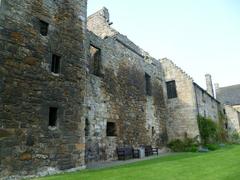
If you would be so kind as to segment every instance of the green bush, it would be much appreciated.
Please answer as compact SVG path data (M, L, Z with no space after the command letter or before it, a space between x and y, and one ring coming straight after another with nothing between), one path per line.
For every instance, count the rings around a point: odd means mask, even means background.
M220 146L217 144L206 144L207 145L205 145L207 149L208 147L208 150L213 151L220 149Z
M184 140L177 139L172 141L168 144L168 146L172 151L177 152L197 152L198 148L198 142L194 139L189 138L185 138Z
M198 122L199 128L201 139L203 144L209 144L213 142L217 142L216 141L218 137L217 136L217 124L210 119L211 118L207 118L200 116L198 116Z

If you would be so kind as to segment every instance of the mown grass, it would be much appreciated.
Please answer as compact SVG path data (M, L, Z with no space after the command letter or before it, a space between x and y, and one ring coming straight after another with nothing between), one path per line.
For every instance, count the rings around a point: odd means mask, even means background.
M148 160L126 165L103 169L95 170L85 170L73 173L69 173L53 176L43 178L39 178L39 180L71 180L75 179L84 180L139 180L153 180L157 179L166 180L236 180L240 180L240 146L230 146L213 152L205 153L184 153Z

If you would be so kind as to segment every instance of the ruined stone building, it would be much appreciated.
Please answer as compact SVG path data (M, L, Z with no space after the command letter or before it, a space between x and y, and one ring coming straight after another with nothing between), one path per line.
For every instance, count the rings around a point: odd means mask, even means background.
M86 99L87 112L86 117L86 160L90 161L114 159L116 156L116 147L122 145L132 145L136 147L146 144L150 144L153 146L161 146L165 144L167 140L166 124L167 114L165 86L165 81L163 77L163 71L159 61L151 57L126 37L110 27L108 10L104 8L88 18L88 39L87 48L89 73L87 86Z
M214 98L212 84L210 75L206 75L206 82L209 86L208 87L208 92L195 83L193 79L179 67L174 64L171 60L165 58L161 59L161 63L164 70L166 83L167 87L168 97L168 102L167 102L169 110L168 129L168 135L170 139L174 139L178 137L184 138L186 136L192 138L199 136L199 131L198 127L197 116L200 115L204 117L209 117L217 123L219 119L219 113L224 113L223 108L219 101Z
M240 111L240 85L236 85L224 87L219 87L219 85L217 84L215 84L216 96L216 98L220 101L225 104L233 107L237 110Z
M104 8L87 18L87 0L26 0L22 1L10 0L1 0L0 9L0 124L0 178L11 176L43 175L60 172L64 170L74 170L85 168L86 163L116 159L116 147L129 145L135 147L146 145L162 147L171 140L179 138L199 136L197 121L197 115L210 117L217 122L219 117L219 112L226 112L220 102L215 99L211 91L206 91L199 86L185 73L171 61L167 59L158 60L152 57L126 37L111 27L108 10ZM239 126L234 115L232 126Z
M87 0L25 0L21 1L11 0L1 0L0 23L0 126L0 177L15 175L25 176L52 171L83 167L85 164L85 137L84 130L85 126L84 109L84 104L87 69L85 44L87 40L86 24Z
M217 83L215 86L216 96L216 98L222 103L225 105L225 109L228 116L229 127L230 133L233 132L240 132L240 92L240 85L236 85L225 87L219 87L219 85Z

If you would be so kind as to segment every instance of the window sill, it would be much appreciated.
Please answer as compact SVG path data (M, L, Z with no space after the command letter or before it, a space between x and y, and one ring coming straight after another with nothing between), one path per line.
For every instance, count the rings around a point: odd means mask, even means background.
M55 73L51 72L52 75L58 77L60 77L60 74L59 73Z
M48 129L51 131L56 131L57 129L57 127L55 126L48 126Z

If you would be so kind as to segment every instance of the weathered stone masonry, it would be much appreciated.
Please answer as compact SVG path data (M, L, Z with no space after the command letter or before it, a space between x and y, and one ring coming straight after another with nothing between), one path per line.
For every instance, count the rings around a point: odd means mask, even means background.
M197 116L199 115L205 117L211 118L214 122L219 123L220 118L219 114L224 114L224 106L205 90L195 83L192 78L188 75L180 68L174 64L171 60L165 58L161 59L161 63L164 70L166 82L175 82L176 86L176 93L177 91L176 97L168 99L169 116L167 125L168 129L168 133L169 139L183 138L187 136L191 138L199 137L199 131L197 121ZM212 82L208 82L210 78L208 74L207 79L207 83L209 92L213 92L212 87ZM223 124L227 122L224 120Z
M1 76L1 112L0 116L1 122L0 136L1 154L0 177L6 177L12 175L22 176L33 175L41 175L84 166L85 162L116 159L115 151L117 146L130 145L137 147L144 145L163 146L167 141L166 120L167 122L166 92L162 69L160 63L138 47L124 36L109 27L105 9L98 12L94 18L103 18L102 26L115 33L106 33L108 37L101 38L94 34L94 30L86 31L86 1L26 1L22 2L18 1L2 1L1 8L1 65L0 70ZM97 55L101 62L97 63L93 61ZM110 125L115 132L109 132Z
M86 103L89 110L87 118L89 122L90 133L86 139L86 161L107 160L116 158L115 151L117 146L130 145L137 147L148 144L155 146L161 146L165 144L167 140L166 124L167 116L167 110L165 102L166 98L165 94L165 82L163 78L163 72L159 62L148 55L124 36L120 34L115 30L110 27L108 11L104 8L88 18L89 39L88 50L92 46L96 47L101 50L101 60L100 73L94 76L94 62L92 62L91 54L88 54L88 60L90 72L88 83ZM112 122L116 124L116 136L107 136L107 122ZM149 85L146 84L146 75L149 79ZM147 86L151 86L148 93Z
M222 106L213 96L210 82L208 85L208 93L199 86L184 72L171 61L167 59L157 60L153 58L123 35L111 28L108 10L104 8L92 15L87 19L86 15L87 7L87 0L1 0L0 13L0 167L0 178L4 177L8 178L35 175L43 175L60 172L64 170L74 170L84 168L86 163L116 159L116 146L128 146L139 147L143 145L151 145L157 147L165 146L168 141L175 139L187 137L193 138L199 135L197 120L197 115L210 117L217 123L219 112L230 114L229 119L231 129L239 130L239 112L229 107L224 111Z
M82 119L84 114L84 104L86 77L86 54L84 45L86 40L86 14L87 4L86 0L60 0L56 1L48 0L1 0L0 29L0 109L0 177L12 175L18 175L22 176L48 173L48 171L55 171L84 166L85 137L84 134L84 119ZM49 112L50 107L57 108L57 120L54 128L49 126ZM60 58L60 66L58 74L51 73L53 54ZM41 35L41 21L48 25L48 31L46 36Z

